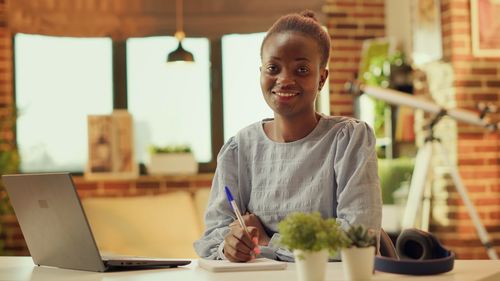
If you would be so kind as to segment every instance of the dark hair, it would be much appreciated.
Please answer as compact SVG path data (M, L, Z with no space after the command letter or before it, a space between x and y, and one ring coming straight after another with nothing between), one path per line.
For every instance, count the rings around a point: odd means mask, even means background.
M301 11L303 12L290 14L280 17L271 27L267 32L266 36L265 36L261 46L261 58L263 47L268 38L275 34L289 32L298 32L315 40L319 47L322 54L321 59L321 67L325 67L328 61L330 52L330 38L327 32L322 27L317 20L313 11L307 10Z

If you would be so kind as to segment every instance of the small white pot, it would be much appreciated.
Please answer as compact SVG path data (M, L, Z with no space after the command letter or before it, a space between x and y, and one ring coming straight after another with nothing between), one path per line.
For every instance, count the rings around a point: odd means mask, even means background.
M343 267L344 275L347 281L367 281L372 279L374 265L375 251L375 246L370 246L372 247L358 248L354 247L350 248L345 248L341 250L341 256Z
M148 173L152 175L158 175L181 174L196 174L198 171L198 164L192 153L158 153L150 155L150 161L148 167Z
M293 251L295 259L296 267L299 281L324 281L325 277L326 265L328 261L328 251L325 249L317 252L298 250Z

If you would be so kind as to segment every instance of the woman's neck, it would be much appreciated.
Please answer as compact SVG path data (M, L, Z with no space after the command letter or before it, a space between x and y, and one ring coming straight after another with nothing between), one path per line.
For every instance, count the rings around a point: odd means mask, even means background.
M307 136L313 131L317 124L320 118L320 114L314 112L306 117L302 116L292 117L284 117L279 115L275 115L274 121L267 123L267 129L265 125L264 127L265 131L268 137L277 142L291 142L299 140Z

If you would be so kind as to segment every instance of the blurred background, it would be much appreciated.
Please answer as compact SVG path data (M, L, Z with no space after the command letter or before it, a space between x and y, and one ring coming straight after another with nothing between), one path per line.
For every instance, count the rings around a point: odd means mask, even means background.
M344 85L356 77L364 84L393 89L432 101L445 108L461 108L480 114L479 104L500 107L500 38L500 9L497 1L479 0L313 0L309 1L171 0L0 0L0 173L71 171L101 250L126 254L173 256L194 256L190 243L202 234L204 210L220 146L241 128L273 115L261 97L259 80L260 46L266 31L279 16L307 9L313 10L332 38L329 82L317 99L317 109L325 114L351 116L365 120L375 130L384 207L383 227L395 238L401 229L401 221L417 153L427 133L423 127L434 117L420 110L392 105L365 95L355 96ZM451 162L457 165L464 184L496 249L500 249L500 138L499 133L444 117L435 127L435 134L449 151ZM433 232L462 259L488 258L440 154L434 153L428 183L429 221L428 229ZM122 213L123 225L139 229L157 243L170 234L186 246L173 252L158 246L159 252L148 252L150 245L131 245L132 241L113 242L101 208L113 208ZM5 192L0 188L0 255L25 255L29 254ZM167 224L167 214L186 214L177 225ZM184 224L191 224L185 235L170 232ZM491 120L498 123L499 113L482 111ZM110 126L91 126L91 118L105 122ZM88 164L101 162L105 168L91 169ZM190 52L189 62L178 61L175 55L182 58ZM151 200L163 200L151 211ZM175 159L155 159L160 153ZM137 211L123 210L132 203ZM165 215L151 217L149 211ZM174 54L182 41L182 50Z

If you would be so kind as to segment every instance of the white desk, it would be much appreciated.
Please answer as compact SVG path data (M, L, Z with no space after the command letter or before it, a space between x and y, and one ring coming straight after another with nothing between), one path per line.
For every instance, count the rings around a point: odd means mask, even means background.
M195 259L189 266L169 269L160 269L105 273L99 273L35 266L30 257L0 257L0 281L25 281L29 280L40 281L121 281L125 280L144 281L210 281L214 280L229 281L254 281L267 280L278 281L282 280L289 281L297 280L294 263L289 263L287 270L276 271L237 272L219 273L212 273L198 267ZM482 260L457 260L453 271L444 274L433 276L415 276L399 275L376 272L372 280L414 280L437 281L441 280L486 281L500 281L500 261ZM341 263L328 263L326 280L344 280Z

